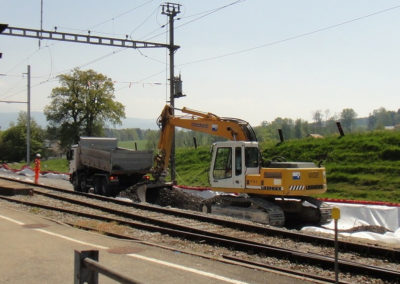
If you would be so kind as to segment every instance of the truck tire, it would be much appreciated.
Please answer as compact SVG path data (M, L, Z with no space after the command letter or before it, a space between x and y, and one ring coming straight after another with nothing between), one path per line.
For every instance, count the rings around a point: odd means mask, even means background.
M101 187L102 179L101 177L96 177L94 183L94 193L99 195L103 195L102 190L102 185Z
M106 196L109 196L110 194L109 189L108 191L108 186L107 179L104 177L97 177L95 181L94 190L95 194Z
M85 174L81 174L78 179L78 181L80 185L79 188L80 186L80 192L86 192L87 194L88 190L86 178L86 175Z
M77 174L74 173L72 176L72 182L74 190L75 191L80 192L81 190L81 184Z

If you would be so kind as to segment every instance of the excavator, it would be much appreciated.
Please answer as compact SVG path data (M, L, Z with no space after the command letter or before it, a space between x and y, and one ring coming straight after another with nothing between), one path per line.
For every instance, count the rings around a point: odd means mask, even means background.
M327 189L325 168L310 162L290 162L279 160L271 160L267 166L263 166L260 151L255 132L248 122L235 118L220 117L214 114L194 110L186 108L176 109L166 105L157 121L161 131L158 147L160 153L156 156L153 171L153 176L160 181L165 177L168 169L175 126L222 137L228 141L214 142L211 149L212 157L209 172L209 182L212 190L218 193L215 197L204 200L201 204L199 210L205 213L210 213L246 219L275 226L282 226L286 224L297 224L301 223L324 224L331 220L331 207L312 196L324 193ZM179 111L183 114L176 115L175 111Z

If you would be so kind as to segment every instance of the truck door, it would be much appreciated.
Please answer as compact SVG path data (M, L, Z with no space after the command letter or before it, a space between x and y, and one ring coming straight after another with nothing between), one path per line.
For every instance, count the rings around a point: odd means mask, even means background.
M225 145L223 146L215 146L214 150L213 161L213 165L210 182L213 187L228 188L244 188L244 180L245 178L243 160L243 150L241 146L231 146Z

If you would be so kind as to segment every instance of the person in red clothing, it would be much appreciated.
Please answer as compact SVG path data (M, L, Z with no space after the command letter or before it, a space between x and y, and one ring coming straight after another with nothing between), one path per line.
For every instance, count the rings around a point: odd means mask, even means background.
M34 168L35 176L34 180L35 184L38 184L39 177L40 171L40 162L41 156L38 152L38 154L36 154L36 157L34 161Z

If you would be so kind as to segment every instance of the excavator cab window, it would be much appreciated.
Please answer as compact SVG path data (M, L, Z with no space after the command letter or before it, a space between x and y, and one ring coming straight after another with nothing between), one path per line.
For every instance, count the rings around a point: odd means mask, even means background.
M251 168L259 167L259 151L257 147L246 147L245 150L245 163L246 167Z
M232 148L230 147L221 147L217 149L217 150L214 167L213 172L213 177L216 179L222 179L231 178L232 176Z

